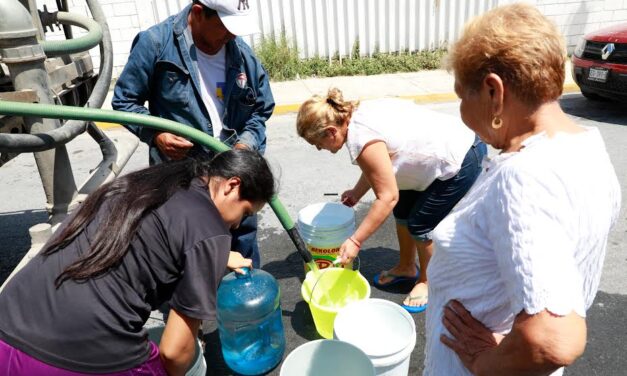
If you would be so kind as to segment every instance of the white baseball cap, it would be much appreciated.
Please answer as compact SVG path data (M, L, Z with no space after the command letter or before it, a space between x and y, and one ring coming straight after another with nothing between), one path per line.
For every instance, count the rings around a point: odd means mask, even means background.
M205 6L216 11L222 22L229 32L237 36L244 36L254 34L260 32L257 17L254 11L254 8L250 6L251 2L254 5L255 0L198 0Z

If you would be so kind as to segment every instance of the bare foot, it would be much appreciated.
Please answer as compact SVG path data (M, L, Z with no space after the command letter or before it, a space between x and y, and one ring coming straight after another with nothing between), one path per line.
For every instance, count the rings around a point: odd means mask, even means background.
M401 276L403 277L414 278L417 273L417 268L415 264L411 267L402 267L397 265L393 268L389 270L381 272L378 278L378 283L381 285L385 285L393 281L397 277Z
M425 305L428 303L428 286L426 282L418 282L414 287L402 304L409 306L415 306L417 307Z

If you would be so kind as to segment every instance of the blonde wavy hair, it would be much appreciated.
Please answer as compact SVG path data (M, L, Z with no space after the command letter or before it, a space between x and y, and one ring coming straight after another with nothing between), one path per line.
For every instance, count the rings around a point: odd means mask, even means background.
M565 72L566 50L564 41L556 26L534 7L526 4L513 4L496 8L474 19L467 24L461 37L450 49L445 65L448 70L453 72L462 88L473 91L478 90L485 76L490 73L496 73L508 88L521 100L530 105L537 105L555 100L562 94Z
M300 106L296 122L298 135L308 141L314 141L321 138L324 134L325 130L328 126L342 126L359 104L357 101L345 101L341 90L337 88L330 88L326 97L315 95L307 100Z

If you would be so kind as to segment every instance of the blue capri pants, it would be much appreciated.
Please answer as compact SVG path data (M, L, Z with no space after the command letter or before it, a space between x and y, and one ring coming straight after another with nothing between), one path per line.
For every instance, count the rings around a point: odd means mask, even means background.
M399 190L399 200L393 210L394 216L397 224L407 227L414 240L423 241L430 241L432 231L447 215L472 186L481 171L481 163L487 152L487 146L476 136L475 141L467 153L460 170L454 177L444 181L437 179L424 191L404 190Z

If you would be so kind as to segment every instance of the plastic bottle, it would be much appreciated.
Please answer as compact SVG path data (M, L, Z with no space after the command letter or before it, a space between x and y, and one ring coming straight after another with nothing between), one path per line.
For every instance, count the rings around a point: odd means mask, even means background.
M280 299L280 291L277 281L268 273L258 269L250 270L244 268L246 274L230 273L224 277L218 289L217 300L217 316L223 356L227 365L234 371L243 375L256 375L264 373L275 367L282 359L285 347L285 339L281 316Z

